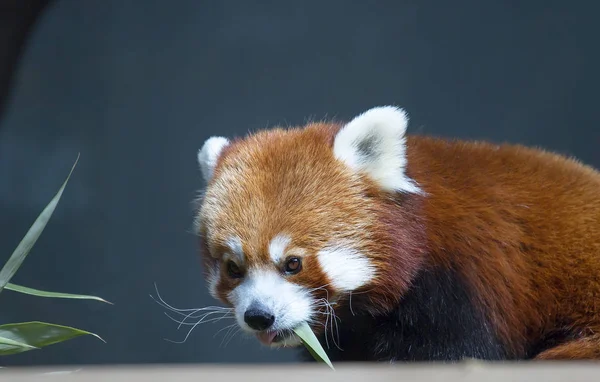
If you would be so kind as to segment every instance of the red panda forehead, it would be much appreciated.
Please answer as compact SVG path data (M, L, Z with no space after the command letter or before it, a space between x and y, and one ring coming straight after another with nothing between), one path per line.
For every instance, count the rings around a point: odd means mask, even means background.
M355 235L357 240L364 240L363 233L355 232L357 226L366 226L371 223L370 200L366 196L366 184L334 157L331 139L334 126L324 125L314 125L303 129L265 131L234 143L221 159L213 181L206 190L202 214L214 256L219 256L221 252L218 247L232 238L239 239L243 246L243 252L252 261L270 261L269 248L274 238L283 236L289 238L295 248L300 248L310 254L337 237L350 238Z

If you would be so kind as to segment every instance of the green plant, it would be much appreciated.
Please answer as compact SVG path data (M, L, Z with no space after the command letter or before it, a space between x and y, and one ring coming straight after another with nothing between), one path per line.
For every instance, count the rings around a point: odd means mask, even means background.
M103 341L98 335L90 332L66 326L36 321L0 325L0 355L8 355L37 349L85 335L91 335ZM20 293L49 298L84 299L89 299L109 303L104 299L94 296L81 295L44 291L17 285L10 283L11 279L20 267L44 229L52 215L59 201L75 167L79 159L79 155L66 179L57 193L37 218L8 260L0 271L0 292L5 289Z
M308 323L304 322L304 323L294 329L295 334L299 336L303 344L308 350L315 360L326 363L332 370L335 370L332 364L327 355Z

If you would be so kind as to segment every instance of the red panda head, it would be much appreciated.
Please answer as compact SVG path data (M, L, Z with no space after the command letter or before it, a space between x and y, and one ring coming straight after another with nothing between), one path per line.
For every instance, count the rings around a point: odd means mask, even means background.
M394 107L378 107L361 114L345 125L316 123L300 128L266 130L232 142L222 137L209 138L198 153L198 160L207 185L196 219L198 233L202 239L204 265L211 295L233 308L240 326L271 346L294 346L301 342L290 331L301 322L309 322L316 332L323 330L331 304L360 301L359 295L365 295L363 309L373 312L386 309L399 301L419 262L420 228L414 215L407 210L410 199L421 195L421 189L406 173L405 131L408 119L402 110Z

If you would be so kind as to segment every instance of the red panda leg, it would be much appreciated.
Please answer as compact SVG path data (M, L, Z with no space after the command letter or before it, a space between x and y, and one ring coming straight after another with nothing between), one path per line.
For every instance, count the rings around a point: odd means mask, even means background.
M544 351L537 355L536 359L541 360L600 360L600 335L592 335L567 342Z

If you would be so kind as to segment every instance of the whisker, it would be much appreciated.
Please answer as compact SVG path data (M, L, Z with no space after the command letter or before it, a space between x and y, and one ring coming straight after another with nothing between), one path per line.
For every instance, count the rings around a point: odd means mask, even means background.
M237 334L241 332L242 328L238 326L235 331L233 331L229 338L229 340L225 343L224 347L226 347Z
M223 339L220 344L220 347L226 347L227 345L233 337L238 331L238 329L234 326L236 325L232 325L223 338Z
M339 332L338 321L339 319L336 315L333 307L330 305L331 312L333 319L334 324L335 322L337 338L337 342L335 341L335 337L334 339L334 343L339 350L342 350L339 345ZM332 338L333 336L333 330L332 331ZM333 329L333 327L332 325L331 329Z
M151 298L161 306L166 309L173 312L178 314L184 316L188 315L187 312L191 312L191 314L197 313L197 312L210 310L228 312L232 310L232 308L212 307L212 306L200 308L188 309L180 309L174 308L166 303L162 303L158 301L151 295L150 296Z
M207 317L213 314L217 314L220 313L225 315L226 316L230 314L230 312L214 311L206 313L200 316L193 316L193 312L186 316L182 321L178 327L178 330L188 318L200 318L200 321L202 321Z
M328 349L330 348L329 345L327 331L327 325L329 321L330 317L329 313L326 317L326 320L324 326L324 330L326 345Z
M326 344L327 347L330 348L329 341L329 331L331 334L332 340L334 344L337 348L341 350L339 343L339 328L338 321L340 321L339 317L335 313L334 307L335 303L329 302L327 298L323 298L316 300L312 306L316 308L323 308L326 310L317 309L317 313L326 316L324 327L324 332ZM335 326L335 334L334 331L334 324Z
M219 346L220 347L224 347L223 344L231 332L235 328L237 324L235 323L234 323L223 328L216 332L213 338L217 336L218 334L224 330L227 330Z
M196 326L200 324L202 322L200 321L196 323L190 328L190 329L185 337L183 341L176 341L168 340L167 338L167 341L174 343L176 343L181 344L186 342L189 337L189 336Z
M232 318L235 316L228 314L228 313L220 317L212 318L208 320L203 320L211 313L208 313L201 317L200 318L200 323L206 323L218 321L224 318ZM169 318L175 322L179 324L178 329L180 329L181 325L194 325L199 322L198 321L194 322L185 322L185 320L181 321L180 321L166 313L167 312L163 313ZM220 313L218 312L210 312L213 313Z
M185 325L191 327L182 341L177 341L165 338L166 341L179 344L185 343L193 331L199 324L219 321L225 318L234 318L233 312L233 308L214 306L210 306L199 308L180 309L174 307L165 301L160 294L156 283L154 283L157 297L156 298L150 294L150 296L157 304L171 312L184 317L180 320L172 316L166 312L163 313L171 320L179 324L177 329L179 329ZM208 318L210 315L221 314L218 317ZM191 319L197 319L197 322L186 322Z
M238 324L236 323L229 325L223 328L216 332L213 336L213 338L217 336L218 334L224 330L226 330Z
M191 333L199 324L203 323L216 322L226 317L224 316L220 317L213 318L205 321L202 320L202 319L193 324L189 323L186 324L192 325L192 326L186 335L183 341L175 341L167 339L164 339L170 342L175 343L181 344L186 342L189 337ZM230 326L236 325L235 323L231 325ZM169 318L173 319L170 317L169 317Z
M173 312L178 313L185 315L181 312L199 311L204 310L217 310L230 311L234 309L232 308L216 306L209 306L201 308L196 308L184 309L176 308L172 306L165 301L160 294L156 283L154 283L158 301L154 296L150 295L151 298L160 305Z

